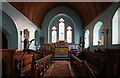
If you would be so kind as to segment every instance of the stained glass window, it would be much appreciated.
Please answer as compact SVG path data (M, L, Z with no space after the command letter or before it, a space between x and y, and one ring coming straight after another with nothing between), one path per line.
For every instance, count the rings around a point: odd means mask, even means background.
M52 43L56 43L57 39L57 29L54 25L52 28Z
M73 27L69 26L67 28L67 41L68 43L72 43L72 28Z
M65 31L65 25L64 21L66 21L62 18L60 18L59 23L59 41L64 41Z

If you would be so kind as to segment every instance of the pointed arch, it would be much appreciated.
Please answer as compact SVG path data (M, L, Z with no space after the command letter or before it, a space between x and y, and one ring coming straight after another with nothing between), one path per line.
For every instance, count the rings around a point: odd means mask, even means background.
M103 37L103 32L102 34L103 30L103 23L100 21L98 21L95 25L93 31L93 46L99 45L103 45L103 40L104 42Z
M52 43L56 43L57 41L57 30L56 26L53 26L52 29Z
M64 41L65 39L65 21L63 17L62 16L59 20L59 41Z
M18 28L17 30L16 25L14 21L6 12L2 11L1 10L2 14L2 28L1 28L3 33L5 34L8 41L8 49L18 49Z
M119 20L120 16L119 13L120 15L120 8L118 8L113 17L112 22L112 44L120 44L120 33L119 35L120 31L120 21L119 23L120 19Z
M37 50L39 45L40 45L39 33L36 29L35 34L35 44Z
M87 29L85 32L85 36L84 34L85 39L85 43L84 47L87 48L90 46L90 31Z
M68 43L72 43L72 27L69 25L67 28L67 41Z
M70 8L63 6L58 6L60 7L56 7L52 9L52 10L47 13L43 21L42 26L42 32L43 32L47 29L48 32L42 33L41 35L45 37L45 43L51 43L52 39L51 41L51 35L50 37L51 33L50 32L52 31L50 29L52 28L50 27L54 25L51 25L54 20L55 19L59 16L64 16L69 18L73 24L72 26L74 26L73 31L75 31L71 34L73 34L73 40L72 38L73 41L71 42L78 44L79 44L80 38L82 35L82 23L80 18L76 12ZM57 23L56 25L57 27L59 23ZM59 41L59 37L58 40L56 41ZM66 20L65 21L66 23Z

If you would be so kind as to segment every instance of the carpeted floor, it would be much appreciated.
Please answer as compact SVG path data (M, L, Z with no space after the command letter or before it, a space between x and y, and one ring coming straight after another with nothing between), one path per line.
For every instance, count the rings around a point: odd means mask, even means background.
M70 62L68 61L54 61L54 63L52 65L51 69L48 71L47 72L46 76L50 78L72 78L73 76L70 65Z

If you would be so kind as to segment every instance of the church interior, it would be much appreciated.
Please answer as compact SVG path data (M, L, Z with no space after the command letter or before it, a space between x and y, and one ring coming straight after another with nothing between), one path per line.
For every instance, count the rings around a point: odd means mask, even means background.
M120 78L120 21L120 2L1 2L0 5L0 19L0 69L1 73L0 74L1 78L24 78L28 77L33 78L41 78L45 77L50 78L88 78Z

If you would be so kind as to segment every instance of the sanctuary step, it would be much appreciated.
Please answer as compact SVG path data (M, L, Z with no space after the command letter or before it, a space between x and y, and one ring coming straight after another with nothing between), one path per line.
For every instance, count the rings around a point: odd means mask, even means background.
M70 60L69 56L67 55L55 55L53 58L53 60Z

